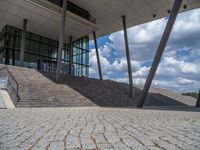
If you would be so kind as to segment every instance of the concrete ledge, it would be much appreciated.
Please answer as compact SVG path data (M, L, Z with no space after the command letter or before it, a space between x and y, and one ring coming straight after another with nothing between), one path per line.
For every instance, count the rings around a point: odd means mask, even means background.
M0 100L2 97L2 103L4 103L4 108L10 109L11 107L11 109L15 108L15 105L14 105L12 100L10 96L6 90L0 90Z

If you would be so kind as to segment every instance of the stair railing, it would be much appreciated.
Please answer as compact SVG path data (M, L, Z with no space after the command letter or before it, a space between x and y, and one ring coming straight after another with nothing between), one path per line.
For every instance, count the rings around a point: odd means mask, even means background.
M19 98L20 99L18 94L19 90L19 85L18 83L11 73L7 67L2 67L4 68L0 68L0 78L4 78L7 82L6 85L6 89L11 97L12 100L15 105L19 102Z

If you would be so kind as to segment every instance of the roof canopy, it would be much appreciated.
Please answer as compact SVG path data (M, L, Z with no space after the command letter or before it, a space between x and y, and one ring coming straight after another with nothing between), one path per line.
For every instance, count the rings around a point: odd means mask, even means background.
M65 40L67 42L69 36L73 36L75 40L83 36L88 35L94 30L97 30L97 35L98 37L118 31L122 29L122 20L121 16L126 14L127 18L127 27L130 27L141 24L168 16L170 12L174 2L174 0L71 0L71 1L82 8L90 12L91 16L96 17L96 26L95 24L76 15L67 11L67 18ZM28 27L28 31L38 34L54 39L58 40L59 35L60 11L60 7L57 6L51 3L46 0L0 0L0 31L5 24L22 28L23 17L29 20ZM181 8L181 12L197 8L199 8L200 4L200 0L184 0Z

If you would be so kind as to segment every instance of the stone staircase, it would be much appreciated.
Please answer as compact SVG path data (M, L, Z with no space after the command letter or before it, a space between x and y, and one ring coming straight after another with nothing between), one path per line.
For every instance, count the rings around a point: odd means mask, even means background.
M65 107L88 106L92 106L115 107L131 107L136 106L139 95L142 90L138 87L133 87L134 97L130 98L128 95L128 84L122 83L118 83L113 81L107 80L102 81L95 79L91 79L83 77L76 77L61 75L61 78L59 82L55 81L55 73L40 72L36 70L27 68L18 67L10 66L6 66L17 82L19 86L19 90L18 94L20 99L16 107ZM160 89L151 89L151 93L149 94L145 103L146 106L194 106L196 102L194 98L187 97L164 90ZM5 65L0 65L0 68L4 66Z
M68 86L66 85L62 85L56 84L44 76L36 70L32 69L18 67L14 67L10 66L8 68L17 81L19 85L19 95L20 99L17 105L17 107L57 107L78 106L96 106L96 104L95 104L85 97L81 95L77 92Z
M121 90L115 89L115 88L104 83L103 81L95 79L91 79L83 77L75 77L63 75L60 76L60 81L58 82L57 83L61 85L66 85L70 87L85 97L86 97L99 106L113 107L127 107L134 106L134 100L127 95L120 91ZM43 74L43 75L55 82L55 74L51 73L40 72Z
M18 94L20 99L16 107L66 107L71 106L69 107L82 106L99 106L110 107L114 106L116 107L133 106L133 101L130 97L115 89L104 84L99 80L76 77L73 77L61 75L61 80L57 84L54 79L56 74L50 73L40 72L36 70L27 68L17 67L11 66L7 66L10 72L17 81L19 86L19 90ZM3 65L0 66L3 67Z

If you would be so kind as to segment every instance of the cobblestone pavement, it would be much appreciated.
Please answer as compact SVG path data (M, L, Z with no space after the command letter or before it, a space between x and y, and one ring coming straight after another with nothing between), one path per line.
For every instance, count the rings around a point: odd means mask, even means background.
M167 111L153 110L126 109L114 108L103 108L93 107L91 108L50 108L26 109L4 110L0 110L0 150L46 150L62 150L69 149L73 150L84 149L90 150L95 149L107 149L124 150L128 149L143 150L177 150L200 150L200 112Z

